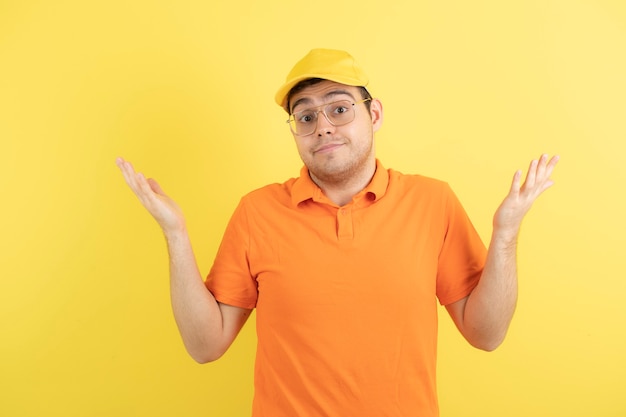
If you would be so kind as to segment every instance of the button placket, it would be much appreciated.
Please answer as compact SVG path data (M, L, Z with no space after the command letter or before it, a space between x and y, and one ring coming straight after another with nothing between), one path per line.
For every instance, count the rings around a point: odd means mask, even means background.
M347 207L343 207L338 210L337 215L337 229L339 239L352 239L354 235L353 228L352 209Z

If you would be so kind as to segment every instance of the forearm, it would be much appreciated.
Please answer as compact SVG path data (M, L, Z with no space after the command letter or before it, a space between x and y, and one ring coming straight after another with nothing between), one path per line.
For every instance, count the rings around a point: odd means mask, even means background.
M155 180L146 178L142 173L136 173L131 163L117 157L116 162L129 186L143 205L158 223L166 238L170 262L171 300L175 319L184 343L190 355L198 362L205 362L217 359L226 351L249 316L251 310L218 303L211 293L205 286L197 265L185 224L185 220L181 210L175 202L167 196Z
M186 348L190 355L197 361L202 363L216 359L222 354L225 349L222 342L223 338L222 329L222 316L219 305L214 297L205 285L197 265L188 233L184 230L166 234L170 265L170 283L171 301L175 320Z
M518 292L516 251L517 247L517 231L513 233L506 233L498 228L494 229L488 251L485 267L478 285L468 297L464 312L464 335L472 345L487 350L493 350L501 344L505 337L515 310Z
M548 154L543 154L540 159L531 162L525 181L521 184L521 170L515 173L509 192L495 213L493 223L494 227L484 270L478 285L469 296L462 300L447 306L455 322L467 340L474 346L487 350L493 350L502 343L511 322L517 301L517 240L522 221L537 197L553 184L550 176L559 159L557 155L548 160Z

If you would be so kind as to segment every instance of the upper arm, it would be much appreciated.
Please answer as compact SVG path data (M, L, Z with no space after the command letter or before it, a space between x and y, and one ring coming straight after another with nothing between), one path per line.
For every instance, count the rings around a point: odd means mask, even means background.
M222 340L223 346L221 350L225 352L232 343L246 322L252 311L252 309L247 309L217 302L222 316Z
M459 331L465 336L464 331L464 317L465 307L467 303L469 296L467 296L457 301L449 304L445 306L448 313L452 319Z

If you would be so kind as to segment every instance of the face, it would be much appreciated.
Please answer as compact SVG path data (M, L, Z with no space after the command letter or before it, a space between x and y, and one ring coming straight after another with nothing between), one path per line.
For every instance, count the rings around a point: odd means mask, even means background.
M306 136L294 136L299 154L303 162L307 167L313 180L319 184L338 184L360 179L363 175L373 175L375 168L374 135L382 123L382 104L376 99L372 99L369 113L364 103L355 104L355 119L351 122L341 126L333 126L320 111L318 115L315 131L311 134ZM294 113L320 106L340 100L348 100L354 104L362 100L359 88L326 80L301 90L292 96L290 102L290 112Z

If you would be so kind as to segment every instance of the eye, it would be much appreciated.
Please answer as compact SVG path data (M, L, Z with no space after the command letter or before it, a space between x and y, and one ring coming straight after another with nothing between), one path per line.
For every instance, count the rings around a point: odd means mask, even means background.
M334 104L332 107L332 111L331 112L332 114L341 115L350 111L350 103L348 102L342 101L342 102Z
M305 124L314 121L315 114L312 112L308 111L304 111L298 113L293 116L295 116L295 120L299 123L303 123Z

